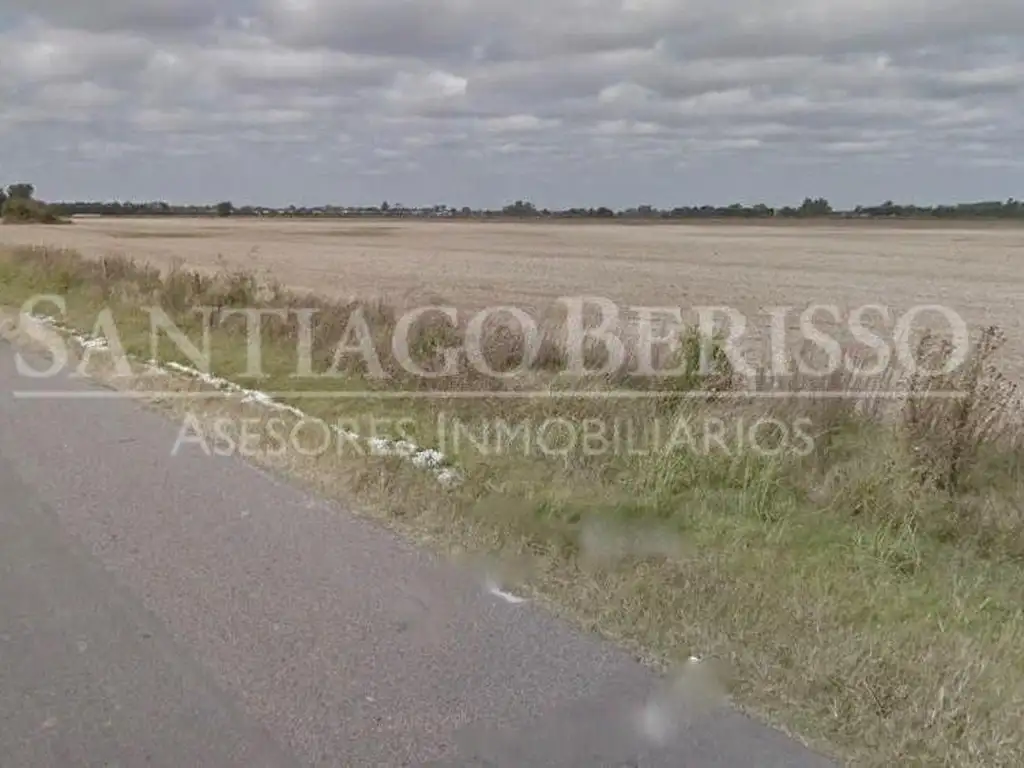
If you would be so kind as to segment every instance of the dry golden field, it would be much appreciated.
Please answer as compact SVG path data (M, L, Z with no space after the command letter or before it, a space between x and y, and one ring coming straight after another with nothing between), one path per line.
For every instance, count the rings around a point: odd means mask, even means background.
M166 267L177 262L200 269L239 268L267 272L289 287L348 298L381 297L393 304L408 305L439 298L470 309L497 303L536 309L561 296L605 296L623 305L684 307L728 305L752 318L769 306L795 306L798 312L812 304L837 304L844 308L881 303L899 312L913 306L940 304L954 309L973 326L995 324L1006 330L1013 367L1024 369L1021 299L1024 295L1024 227L997 225L931 226L849 222L837 225L691 224L652 226L599 223L511 223L270 220L128 219L78 219L72 227L0 226L0 245L25 244L69 247L91 257L118 253Z

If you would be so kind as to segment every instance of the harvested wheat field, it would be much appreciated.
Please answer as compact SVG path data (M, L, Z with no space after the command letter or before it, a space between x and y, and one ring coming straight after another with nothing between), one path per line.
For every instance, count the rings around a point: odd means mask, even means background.
M793 306L798 313L812 304L836 304L847 309L868 304L886 305L898 313L911 307L940 304L956 311L973 327L992 324L1002 327L1009 338L1007 353L1013 368L1024 371L1024 343L1018 297L1024 295L1024 228L1004 225L910 225L848 222L835 225L799 224L706 224L650 225L566 223L485 223L446 221L409 221L133 219L79 219L70 227L0 227L0 244L26 244L68 247L93 257L119 253L166 268L176 263L203 270L244 269L267 273L289 287L347 298L380 298L404 307L438 299L468 308L505 303L536 311L558 297L586 295L610 298L623 306L683 307L722 305L736 308L751 319L773 306Z

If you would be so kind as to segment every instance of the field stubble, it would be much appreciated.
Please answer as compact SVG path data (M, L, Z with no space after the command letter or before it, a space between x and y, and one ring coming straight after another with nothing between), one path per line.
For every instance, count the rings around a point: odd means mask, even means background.
M606 297L624 306L684 307L725 305L755 317L764 307L836 304L846 308L878 303L902 311L914 306L938 304L951 306L975 326L996 325L1009 335L1008 356L1024 360L1024 336L1018 298L1024 294L1024 227L904 227L893 225L798 226L691 224L656 226L434 222L352 222L323 220L83 219L68 227L0 227L0 245L43 245L73 249L90 258L122 254L166 270L176 265L207 272L243 270L265 273L287 287L334 298L382 301L399 308L439 299L470 310L501 303L540 312L555 298L582 294Z

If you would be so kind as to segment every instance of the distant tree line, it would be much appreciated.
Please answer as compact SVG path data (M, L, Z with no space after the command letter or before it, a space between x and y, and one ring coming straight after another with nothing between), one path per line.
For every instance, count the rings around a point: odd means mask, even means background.
M941 205L930 207L923 207L911 205L900 205L887 201L877 206L856 206L852 215L868 217L921 218L927 217L952 219L975 218L1009 219L1024 218L1024 202L1011 198L1004 202L995 201L987 202L964 203L953 205Z
M823 197L808 197L798 206L771 207L764 204L745 205L738 203L726 206L684 206L662 209L648 204L617 210L606 206L552 210L537 208L531 201L519 199L497 210L442 205L411 207L386 201L377 206L341 206L337 205L272 207L262 206L236 206L228 200L208 205L176 205L165 202L84 201L51 203L46 209L58 216L86 215L120 217L138 216L279 217L433 217L475 219L606 219L644 220L755 219L869 218L914 219L1024 219L1024 203L1012 198L1006 201L988 201L932 206L901 205L890 201L870 206L859 205L849 210L837 210ZM16 184L4 189L0 186L0 207L7 199L32 200L34 190L31 184Z

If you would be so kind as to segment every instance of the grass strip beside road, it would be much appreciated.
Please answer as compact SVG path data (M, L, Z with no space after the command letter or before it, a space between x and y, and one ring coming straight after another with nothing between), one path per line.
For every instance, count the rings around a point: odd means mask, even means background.
M967 404L934 402L887 420L841 402L582 398L510 399L503 394L538 381L491 382L470 378L435 385L434 398L398 399L387 394L426 386L400 373L384 385L348 361L334 378L296 382L295 327L267 325L261 347L266 380L248 380L244 318L212 329L213 374L272 392L380 390L380 397L296 397L290 402L314 418L364 431L370 425L446 454L465 475L462 485L450 489L406 462L348 451L276 451L266 430L251 458L344 500L442 551L482 558L502 571L503 585L637 651L650 662L672 667L694 656L720 661L729 695L738 705L838 757L860 765L1016 765L1024 751L1024 604L1024 519L1019 432L983 430L1012 405L1006 390L989 385L983 365L961 382L973 394ZM57 294L67 302L63 323L90 333L107 308L126 351L142 362L152 357L150 319L142 307L158 304L197 343L203 330L195 305L229 308L318 306L330 323L311 349L318 371L334 363L331 349L357 306L295 295L243 273L207 277L180 270L166 275L123 259L88 261L73 253L39 249L0 251L0 303L16 310L35 295ZM155 406L205 425L297 419L232 399L198 401L155 397ZM803 419L814 445L806 452L749 450L749 426L769 417L787 426ZM544 445L536 438L538 425L622 425L619 444L587 452L579 441L550 433ZM90 363L93 374L118 388L195 390L195 380L116 375L102 353ZM426 325L413 333L413 351L424 361L458 338L451 329ZM394 330L394 317L385 306L362 306L383 339ZM494 424L535 431L499 447ZM499 333L487 350L499 359L517 345ZM157 355L161 362L189 362L168 342ZM488 390L494 398L446 399L441 395ZM727 427L711 444L705 439L709 422ZM587 386L631 386L623 381Z

